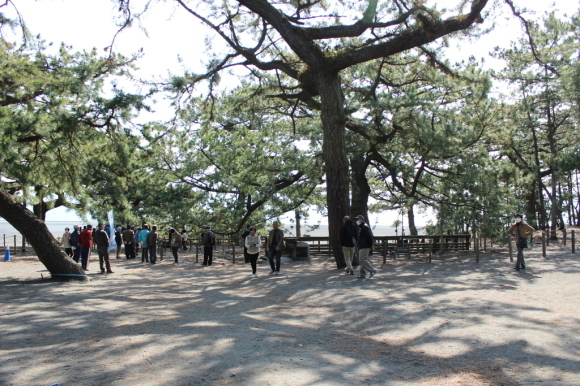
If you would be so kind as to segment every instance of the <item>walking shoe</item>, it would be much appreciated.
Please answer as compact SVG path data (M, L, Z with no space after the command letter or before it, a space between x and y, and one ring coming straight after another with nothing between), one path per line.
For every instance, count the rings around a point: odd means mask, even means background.
M100 273L103 274L105 273L105 270L103 269L102 268Z
M374 270L376 271L371 272L369 276L369 278L371 278L375 275L376 275L378 271Z
M276 271L275 274L278 275L281 273L278 271Z
M366 275L358 275L357 278L361 279L365 279L366 277Z
M108 273L115 273L111 270L110 270L108 271L106 272Z
M275 274L275 271L273 270L268 274L271 275Z
M257 276L256 274L252 274L251 277L254 278Z
M354 271L352 269L350 272L350 275L354 275Z
M345 272L346 275L349 275L351 271L348 270L348 268Z

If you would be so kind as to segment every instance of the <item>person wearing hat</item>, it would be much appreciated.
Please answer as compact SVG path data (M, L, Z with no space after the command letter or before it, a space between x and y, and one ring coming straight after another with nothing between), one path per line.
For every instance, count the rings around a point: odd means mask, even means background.
M156 252L158 236L157 231L157 225L153 225L150 232L148 233L147 238L147 245L149 249L149 260L152 264L156 264L157 260L157 257Z
M514 217L514 223L507 232L514 236L516 240L517 250L517 256L515 270L526 269L524 260L523 249L527 247L527 237L532 234L536 230L531 226L522 220L524 219L521 214L516 214Z
M374 237L370 228L365 222L365 218L361 215L355 217L359 229L358 231L357 244L359 256L359 261L360 269L358 277L360 279L366 278L366 271L369 271L370 275L369 277L371 278L378 272L372 265L368 259L371 249L373 249L374 241Z

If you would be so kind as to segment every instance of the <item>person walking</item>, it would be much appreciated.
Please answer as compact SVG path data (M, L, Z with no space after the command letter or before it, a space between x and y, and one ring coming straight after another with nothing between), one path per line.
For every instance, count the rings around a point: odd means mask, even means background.
M244 259L245 263L249 263L250 261L250 259L248 253L247 247L245 246L245 242L246 238L250 233L250 231L251 225L247 225L246 229L244 231L241 235L242 241L244 246L243 251Z
M261 239L256 233L256 227L251 226L249 230L249 235L245 237L244 243L252 269L252 278L257 277L257 262L259 255L261 245Z
M147 238L147 245L149 249L149 258L150 262L152 265L156 264L157 260L157 255L156 253L158 236L157 231L157 225L153 225L151 231L148 233Z
M182 246L184 251L188 250L187 245L187 239L188 237L186 229L183 229L181 233L182 243L183 244Z
M109 257L109 236L105 229L105 225L102 223L98 223L98 228L93 235L95 244L96 244L100 267L101 274L105 274L105 266L107 273L114 273L111 269Z
M202 265L205 266L211 266L213 258L213 249L216 243L215 235L209 226L205 226L205 230L202 234L202 243L204 251L204 259Z
M63 235L61 244L63 247L66 254L71 258L73 257L73 251L71 247L71 243L70 239L71 237L70 228L66 227Z
M71 248L73 252L73 260L77 263L79 263L80 259L80 246L78 242L78 238L80 235L80 227L77 225L72 226L74 230L71 234L70 239Z
M115 235L116 249L116 258L118 259L122 258L120 256L121 249L123 244L122 235L122 227L118 226L116 229Z
M142 229L139 233L139 242L141 243L142 249L142 263L149 262L149 251L147 239L149 232L149 228L148 224L144 224Z
M170 241L170 245L174 259L174 263L178 265L178 252L179 250L182 246L182 240L181 236L176 230L172 228L170 231L169 237Z
M508 234L512 235L515 237L517 248L517 256L515 270L526 269L523 251L527 246L527 238L536 230L527 223L523 221L523 218L521 214L516 214L514 217L514 223L508 231Z
M352 264L354 256L355 249L357 237L357 230L355 226L351 220L349 216L344 216L343 220L343 224L340 230L340 240L345 261L346 265L346 274L354 275L354 272Z
M123 240L125 247L125 251L126 259L135 259L134 238L134 231L132 226L129 226L122 234Z
M280 271L282 249L284 248L284 235L283 231L279 227L279 222L275 220L272 224L273 229L269 233L267 241L266 250L271 269L270 275L274 274L279 275Z
M86 271L88 271L89 256L93 245L93 232L92 225L88 224L84 230L80 234L78 238L78 242L80 246L81 252L80 250L81 264L82 268Z
M374 237L370 228L365 222L365 216L359 215L355 218L359 228L357 238L357 243L360 269L358 277L360 279L366 278L366 271L369 271L370 275L369 278L372 278L377 272L369 261L369 256L370 252L373 248L374 242Z

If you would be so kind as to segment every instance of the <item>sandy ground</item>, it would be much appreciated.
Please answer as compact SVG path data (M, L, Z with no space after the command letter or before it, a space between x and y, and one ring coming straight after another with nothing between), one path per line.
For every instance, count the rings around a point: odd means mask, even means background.
M237 385L580 385L580 253L570 254L570 247L550 246L546 260L537 246L527 252L527 270L515 272L505 250L488 250L477 265L474 252L448 253L427 263L424 256L415 256L410 260L389 260L381 267L382 259L375 255L372 259L380 274L364 281L338 271L326 256L283 265L281 276L269 276L267 264L259 265L259 278L250 279L250 266L220 260L210 268L196 265L192 254L182 255L182 263L176 266L166 259L155 267L128 259L113 260L114 275L99 275L96 260L92 259L89 283L46 281L48 274L34 256L14 254L12 262L0 262L0 385Z

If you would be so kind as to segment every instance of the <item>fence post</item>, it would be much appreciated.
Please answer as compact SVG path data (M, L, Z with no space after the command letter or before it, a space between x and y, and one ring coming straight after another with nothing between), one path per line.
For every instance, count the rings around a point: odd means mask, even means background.
M430 240L428 241L430 241L429 256L428 262L431 263L432 261L433 249L434 243L434 239Z
M14 235L14 251L18 250L17 249L17 237L18 236Z
M476 263L479 263L479 248L480 250L479 244L479 240L478 238L474 236L475 245L476 253Z
M232 263L235 264L235 244L236 243L232 242Z
M512 236L510 235L508 235L508 242L509 254L510 262L513 262L513 251L512 240Z
M575 232L573 229L571 232L571 241L572 249L572 253L575 253Z
M546 251L547 241L546 232L544 231L542 231L542 253L544 258L546 258Z
M387 240L383 240L383 265L387 264L386 263L387 247Z
M567 232L565 228L563 230L563 245L566 246L567 244L566 237L567 239Z
M26 241L24 236L22 234L22 252L26 252Z

